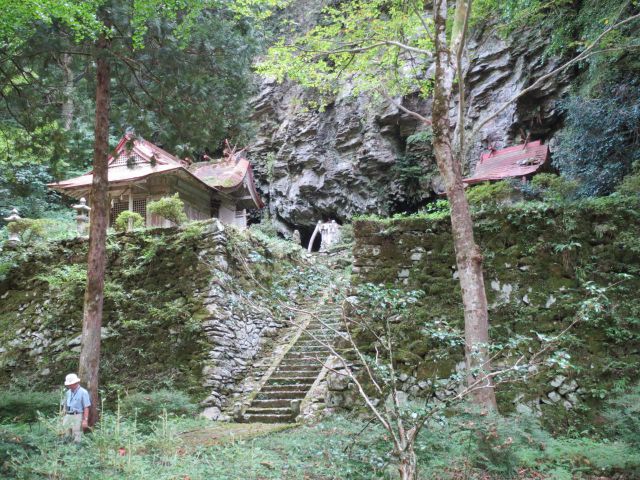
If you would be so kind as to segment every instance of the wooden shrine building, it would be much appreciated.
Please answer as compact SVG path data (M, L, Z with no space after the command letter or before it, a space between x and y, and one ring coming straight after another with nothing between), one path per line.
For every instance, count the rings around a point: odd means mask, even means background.
M217 217L224 223L237 225L245 229L247 225L246 209L260 208L264 206L256 190L251 166L242 151L236 152L227 146L224 159L198 163L193 165L172 155L159 147L143 139L127 134L120 141L108 161L109 198L111 205L109 222L112 226L117 215L126 209L142 215L148 227L170 226L168 221L155 215L148 215L146 207L148 202L178 193L185 206L185 212L189 220L203 220ZM93 175L89 172L81 176L50 184L49 187L73 198L90 197Z

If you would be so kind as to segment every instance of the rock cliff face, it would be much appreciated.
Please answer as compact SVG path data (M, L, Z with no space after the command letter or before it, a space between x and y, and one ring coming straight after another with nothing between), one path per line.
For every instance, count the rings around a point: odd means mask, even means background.
M251 151L260 187L269 204L269 209L281 230L302 229L303 233L319 219L334 218L342 222L354 214L367 213L387 214L399 211L415 209L440 188L430 146L414 140L413 135L425 128L393 105L351 95L352 90L348 85L323 112L305 108L311 94L295 85L264 80L253 102L255 123L259 126ZM504 101L559 65L559 59L544 57L545 37L538 32L521 33L506 40L499 37L494 28L487 27L475 30L469 41L469 63L466 76L467 102L466 124L468 129L497 110ZM551 140L562 122L556 103L566 90L571 73L553 77L521 98L484 127L469 143L466 159L467 168L472 169L481 151L492 144L501 147L525 138ZM410 96L401 100L427 117L430 113L430 102Z

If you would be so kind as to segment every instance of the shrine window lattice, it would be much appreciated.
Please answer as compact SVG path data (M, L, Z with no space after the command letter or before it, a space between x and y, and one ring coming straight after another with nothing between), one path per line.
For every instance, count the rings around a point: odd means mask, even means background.
M136 165L141 163L145 163L144 159L138 155L134 153L130 153L122 152L110 165L110 167L123 166L131 166Z
M112 228L115 224L115 220L122 211L129 210L129 203L128 198L124 200L114 200L111 208L110 217L110 225ZM133 211L140 214L143 218L146 224L147 215L146 214L146 205L147 201L145 197L141 199L133 199Z

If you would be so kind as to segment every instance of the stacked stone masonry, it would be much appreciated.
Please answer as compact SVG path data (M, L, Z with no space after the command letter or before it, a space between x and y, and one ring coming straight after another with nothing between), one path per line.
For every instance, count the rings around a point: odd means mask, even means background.
M574 342L568 353L575 368L558 373L551 370L532 377L525 388L521 385L506 385L497 391L503 409L538 413L557 408L569 415L580 402L597 402L599 392L609 390L619 378L636 379L640 348L636 341L622 341L616 330L632 329L629 319L634 318L637 302L635 295L640 286L637 274L640 263L640 250L635 239L640 238L640 222L637 199L612 198L563 207L541 205L527 209L521 206L511 206L475 215L475 234L484 256L485 285L488 298L492 340L505 341L515 335L556 335L572 321L582 302L590 298L589 284L606 288L607 308L594 323L584 323L572 331ZM359 220L354 223L355 242L352 281L354 285L365 283L382 284L425 292L410 319L419 328L420 323L441 319L461 327L463 315L459 283L448 218L437 220L414 216L401 219ZM430 391L428 381L434 365L427 352L416 352L420 349L418 343L410 347L400 381L409 396L420 396L422 391ZM346 393L346 385L329 380L331 402L343 405L352 401ZM463 368L461 355L447 366L450 370ZM609 356L615 357L617 368L612 371Z

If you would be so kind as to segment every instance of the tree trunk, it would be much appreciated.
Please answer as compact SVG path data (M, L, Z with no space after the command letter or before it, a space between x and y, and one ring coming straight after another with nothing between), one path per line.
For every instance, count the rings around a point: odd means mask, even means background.
M489 341L489 329L487 302L482 267L482 254L474 239L473 224L462 180L461 159L454 154L452 143L452 130L449 114L452 96L455 71L455 62L447 45L446 30L447 1L434 2L441 8L434 8L436 63L432 116L433 141L437 165L445 183L447 196L450 203L452 232L457 265L463 300L465 324L465 357L468 371L481 368L480 378L483 372L489 372L491 367L487 348ZM486 378L480 386L473 391L473 398L476 403L487 409L496 410L495 393L490 379ZM468 386L478 380L470 375L468 379ZM452 44L456 44L456 39L452 39Z
M399 456L399 462L398 467L400 475L401 480L417 480L417 459L412 445L408 445L405 449Z
M87 282L84 299L84 308L81 351L80 356L80 376L90 392L92 405L90 410L89 425L94 425L99 419L99 398L98 394L101 329L103 309L104 281L106 262L106 236L108 212L108 148L110 89L110 66L108 56L109 42L102 34L96 44L97 83L93 173L93 181L91 195L90 235L89 244Z

